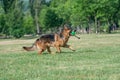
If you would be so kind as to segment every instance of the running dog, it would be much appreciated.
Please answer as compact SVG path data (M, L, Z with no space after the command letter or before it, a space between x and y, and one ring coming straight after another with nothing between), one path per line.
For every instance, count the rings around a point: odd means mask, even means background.
M32 51L36 49L38 49L38 54L42 54L42 52L43 52L47 49L48 52L51 53L50 47L55 47L56 48L58 53L62 52L61 51L60 47L63 47L71 49L73 51L75 51L71 46L67 44L68 41L70 37L71 29L65 25L63 29L59 34L57 33L53 34L49 34L43 35L38 39L37 39L31 47L23 47L24 50L28 51Z

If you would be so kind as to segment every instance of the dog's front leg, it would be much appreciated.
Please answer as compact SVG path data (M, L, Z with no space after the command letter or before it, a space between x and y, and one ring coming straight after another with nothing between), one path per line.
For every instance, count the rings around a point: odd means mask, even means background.
M69 45L68 46L67 44L63 47L68 48L73 51L75 51L75 49L73 49L73 47Z
M56 46L57 52L60 53L61 51L60 47L58 46Z

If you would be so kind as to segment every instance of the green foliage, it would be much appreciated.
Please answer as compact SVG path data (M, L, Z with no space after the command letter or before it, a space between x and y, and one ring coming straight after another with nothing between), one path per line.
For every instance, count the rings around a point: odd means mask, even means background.
M12 34L15 38L19 38L23 36L24 34L23 29L14 29L14 32L13 30Z
M4 8L5 13L4 17L5 16L4 18L5 22L3 26L4 27L4 31L2 31L4 34L15 37L15 38L19 38L23 36L24 35L23 32L24 34L23 27L23 15L22 8L23 4L22 1L16 1L14 0L10 1L5 1L7 2L3 1L4 5L3 10ZM7 5L9 6L6 6Z
M62 23L70 23L70 22L71 10L72 12L71 7L72 3L68 0L69 1L64 0L60 0L59 4L57 0L53 0L51 3L51 6L50 6L55 12L58 16L58 17L63 19L64 22Z
M62 23L63 19L58 17L58 16L55 12L54 10L48 8L47 10L45 9L42 10L41 13L42 14L40 18L42 19L40 20L45 30L48 30L50 28L59 27Z
M85 1L81 0L65 0L67 1L63 0L60 0L58 4L58 1L56 0L52 0L51 4L51 8L55 10L55 11L59 17L63 18L64 22L65 22L69 21L68 22L72 23L73 26L82 25L86 24L86 25L90 24L89 25L94 23L94 29L98 32L100 28L99 26L104 24L104 22L107 23L112 23L112 22L116 24L118 27L118 17L120 17L118 14L120 13L120 5L119 7L120 1L118 0L111 1L107 0L83 0ZM101 22L99 25L98 22Z
M37 32L38 33L43 30L44 31L52 28L53 29L58 27L66 23L70 23L73 26L81 26L79 27L86 29L84 28L89 27L90 30L87 31L89 31L91 30L97 33L103 31L109 31L109 25L114 25L116 26L115 29L119 28L120 12L120 0L79 0L52 0L48 1L44 0L26 0L28 1L20 0L1 0L0 3L0 32L9 36L14 36L14 31L16 32L15 33L20 31L20 32L22 35L21 36L25 34L33 34ZM113 26L110 30L110 32L112 31L114 27ZM102 25L107 24L106 28ZM25 6L25 5L29 5L30 6ZM26 13L31 13L29 14ZM108 29L106 29L107 27ZM17 31L15 31L16 29ZM21 30L18 30L19 29Z
M5 33L5 31L7 28L5 26L5 15L4 14L0 14L0 31L1 33Z
M35 33L35 29L32 16L30 14L26 14L26 15L23 20L23 25L24 33L27 34L34 34Z

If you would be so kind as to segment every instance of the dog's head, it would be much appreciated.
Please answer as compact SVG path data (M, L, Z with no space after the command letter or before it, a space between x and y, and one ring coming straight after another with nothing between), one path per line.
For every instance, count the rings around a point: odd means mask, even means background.
M64 25L63 31L63 35L67 37L69 37L72 30L68 25Z

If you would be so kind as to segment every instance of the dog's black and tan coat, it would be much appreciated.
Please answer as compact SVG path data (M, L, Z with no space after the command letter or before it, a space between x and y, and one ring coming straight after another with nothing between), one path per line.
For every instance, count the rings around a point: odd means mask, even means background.
M74 51L75 51L71 46L66 43L68 42L70 35L71 29L66 26L64 26L63 30L59 33L61 34L54 33L56 34L49 34L43 35L38 39L36 40L34 44L30 47L24 47L22 48L28 51L31 51L36 49L37 48L38 49L38 53L41 54L43 54L41 53L47 49L48 52L51 53L50 47L56 47L58 53L59 52L60 54L61 50L60 47L63 47L68 48Z

